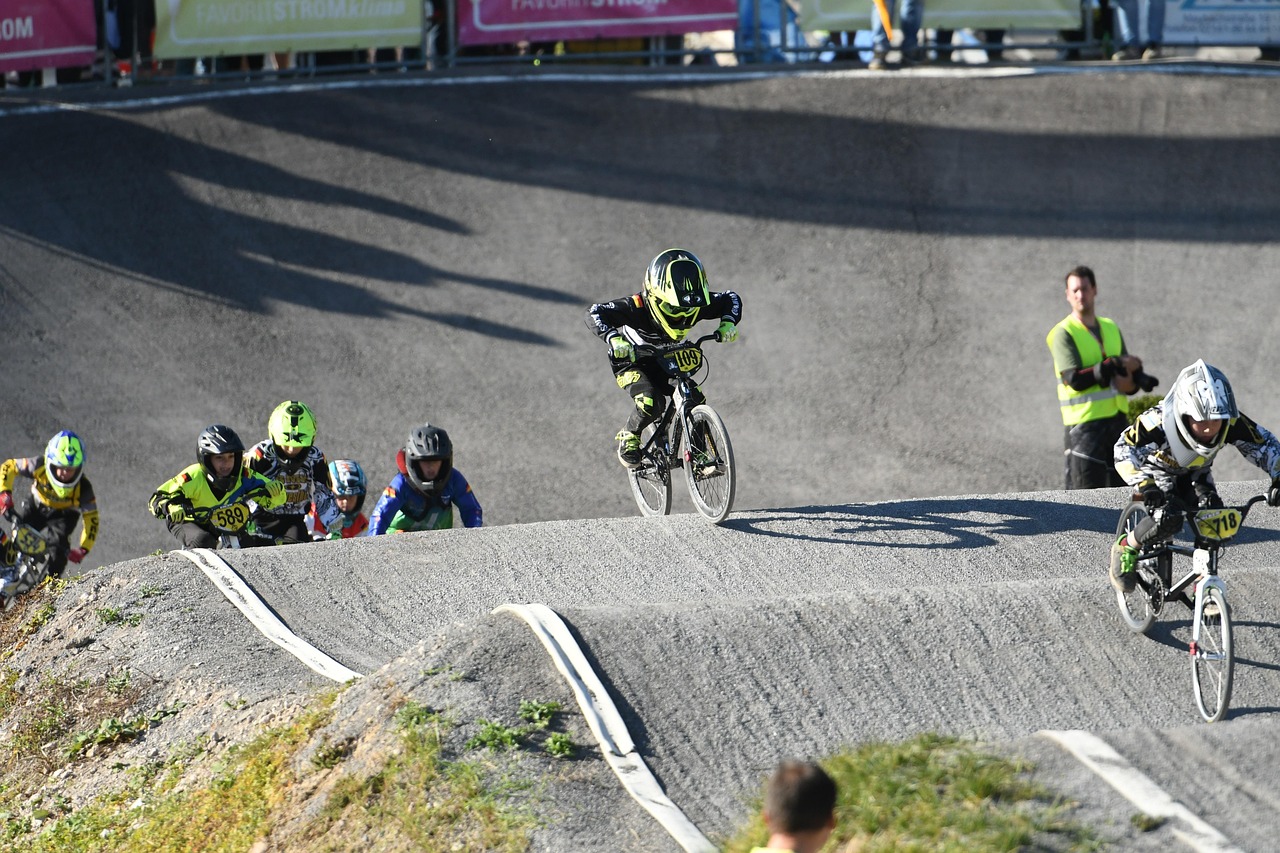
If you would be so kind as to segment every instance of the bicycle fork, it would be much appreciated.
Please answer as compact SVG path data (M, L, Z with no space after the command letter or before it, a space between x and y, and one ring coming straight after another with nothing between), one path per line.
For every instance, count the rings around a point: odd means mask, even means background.
M1202 650L1200 646L1200 636L1203 612L1209 597L1209 590L1214 589L1218 590L1224 606L1226 601L1226 586L1216 572L1216 561L1207 549L1196 547L1193 553L1193 570L1200 576L1194 587L1194 603L1192 625L1192 635L1188 650L1192 658L1203 656L1209 659L1219 659L1221 655Z

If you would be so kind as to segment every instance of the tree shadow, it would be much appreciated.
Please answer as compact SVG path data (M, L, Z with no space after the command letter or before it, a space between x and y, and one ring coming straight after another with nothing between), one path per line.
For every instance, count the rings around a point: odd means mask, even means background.
M720 526L744 532L789 539L835 544L914 549L962 549L986 547L998 543L998 537L1024 537L1084 531L1090 534L1115 529L1117 510L1048 501L1004 498L969 497L962 499L941 498L905 501L887 504L861 504L827 507L804 507L775 510L763 517L731 518ZM794 530L799 520L821 528L821 532L805 533ZM771 528L770 524L786 524L788 529Z

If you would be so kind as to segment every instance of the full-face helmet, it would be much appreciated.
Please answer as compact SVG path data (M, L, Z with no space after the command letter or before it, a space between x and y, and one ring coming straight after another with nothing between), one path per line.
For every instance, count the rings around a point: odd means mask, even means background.
M1201 359L1181 371L1164 400L1164 430L1175 460L1184 467L1203 464L1211 460L1224 445L1229 426L1239 415L1231 385L1223 373ZM1211 443L1205 444L1192 432L1191 422L1224 421Z
M272 412L268 424L268 432L273 443L278 447L288 447L307 448L313 445L317 432L316 420L312 411L304 404L299 401L284 401Z
M453 450L451 440L445 430L427 423L412 430L404 447L402 471L416 490L428 496L435 496L446 484L452 469ZM442 464L435 477L429 480L424 478L417 463L432 460L441 460Z
M353 512L359 512L363 505L367 489L365 474L358 462L351 460L336 460L328 464L329 477L333 494L338 497L349 496L356 496L356 504Z
M200 434L197 441L197 460L211 486L222 491L229 489L237 480L240 474L245 448L242 441L236 432L225 425L215 424L207 427ZM211 456L234 452L234 463L228 475L219 477L211 463Z
M85 458L83 444L80 438L72 431L64 430L56 434L47 444L44 457L46 471L51 489L61 498L69 498L82 477ZM56 473L56 469L70 469L70 473L65 473L62 478Z
M681 340L697 322L701 311L710 304L710 295L703 265L695 255L683 249L673 248L658 254L648 266L643 283L643 297L652 318L672 341Z

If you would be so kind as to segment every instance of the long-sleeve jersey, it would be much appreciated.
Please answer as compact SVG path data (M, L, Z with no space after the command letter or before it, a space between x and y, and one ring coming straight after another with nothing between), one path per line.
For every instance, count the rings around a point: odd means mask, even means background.
M176 499L183 500L196 510L211 510L210 525L216 529L234 532L240 530L250 518L250 512L246 501L251 500L260 508L269 510L279 506L286 497L285 490L278 485L274 487L277 497L273 499L268 490L269 479L249 470L241 469L236 482L225 492L220 493L214 490L200 465L194 463L156 489L149 502L152 513L157 517L163 517L169 504Z
M447 483L436 497L429 498L414 488L403 473L397 473L381 496L370 517L368 535L381 535L387 532L398 512L415 522L424 524L422 530L452 527L452 508L456 505L464 526L468 528L482 527L482 509L465 477L456 468L451 470ZM437 519L427 524L434 511Z
M660 326L653 320L642 294L637 293L630 296L592 305L587 311L587 322L595 334L606 342L614 335L621 335L633 344L659 345L672 342ZM711 292L708 307L701 310L699 320L716 318L736 324L741 322L742 308L740 297L734 291ZM611 358L611 364L615 373L629 367L633 362Z
M1183 467L1175 460L1163 426L1165 401L1161 401L1138 417L1121 435L1115 446L1114 455L1116 469L1127 484L1138 488L1151 482L1166 492L1172 491L1176 478L1190 473L1194 482L1212 486L1211 460L1193 467ZM1247 460L1273 477L1280 473L1280 439L1241 412L1226 428L1225 443L1234 445Z
M271 439L267 439L252 447L244 456L244 468L284 484L286 491L285 502L272 510L273 514L304 516L314 507L318 518L326 528L339 514L329 486L327 463L323 452L314 446L306 448L299 456L292 459L282 456Z
M342 513L327 526L321 523L313 507L306 517L306 523L307 529L313 539L355 538L364 535L369 527L369 518L362 512L357 512L350 514Z
M76 510L81 514L82 528L79 547L87 552L93 548L99 529L99 516L94 491L87 477L82 475L80 480L67 497L60 497L51 487L44 457L9 458L0 464L0 492L13 492L18 475L33 480L30 490L34 500L54 511Z

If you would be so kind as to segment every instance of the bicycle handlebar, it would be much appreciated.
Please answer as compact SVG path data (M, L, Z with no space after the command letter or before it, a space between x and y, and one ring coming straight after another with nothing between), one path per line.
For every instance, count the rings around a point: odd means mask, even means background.
M649 344L639 344L634 347L637 357L646 356L659 356L668 354L685 348L692 347L700 349L702 344L709 341L719 342L721 337L718 331L691 341L681 341L655 345Z

